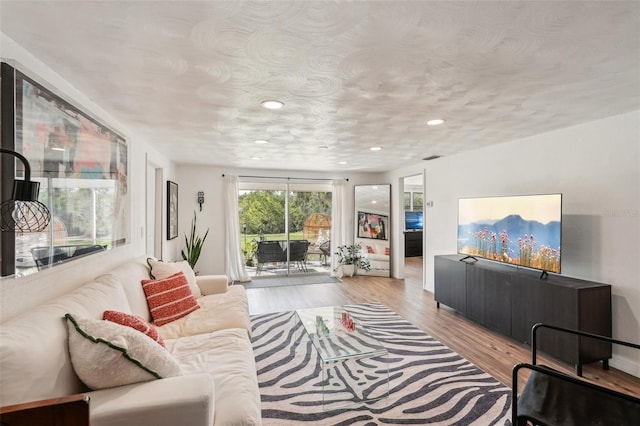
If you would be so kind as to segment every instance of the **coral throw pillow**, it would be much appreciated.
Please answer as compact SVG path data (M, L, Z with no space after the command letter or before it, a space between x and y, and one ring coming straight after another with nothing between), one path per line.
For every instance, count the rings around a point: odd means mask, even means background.
M142 285L153 321L158 327L181 318L198 309L199 306L190 288L186 277L181 271L162 280L142 280Z
M142 319L132 315L115 311L108 310L103 312L103 319L109 321L125 326L130 327L143 333L162 346L165 347L165 343L158 333L154 326Z
M375 252L372 246L367 245L366 247L367 249L367 253L372 254L376 253Z

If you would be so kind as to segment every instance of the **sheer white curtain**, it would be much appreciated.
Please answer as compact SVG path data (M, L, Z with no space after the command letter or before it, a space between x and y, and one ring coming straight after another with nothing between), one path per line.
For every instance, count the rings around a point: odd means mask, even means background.
M225 217L226 221L225 232L226 258L226 274L232 280L242 282L250 281L250 278L245 269L240 241L240 229L238 199L238 176L224 176L224 187Z
M341 272L338 268L338 263L336 255L334 254L338 247L347 243L347 222L349 216L345 210L345 180L332 180L332 203L331 242L331 255L330 259L331 271L331 276L341 276Z

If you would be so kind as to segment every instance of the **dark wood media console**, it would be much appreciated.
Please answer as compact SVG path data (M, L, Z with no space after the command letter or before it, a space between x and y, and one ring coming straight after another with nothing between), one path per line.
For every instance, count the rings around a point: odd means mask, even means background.
M415 257L423 255L423 231L404 231L405 241L405 257Z
M434 297L438 307L443 303L468 318L490 329L531 345L531 327L538 322L610 337L612 333L611 285L550 274L547 279L540 279L540 272L484 260L474 260L461 261L462 255L435 256L435 282ZM577 375L582 375L582 365L602 360L603 368L607 369L612 353L612 344L578 336L570 336L551 330L545 330L539 334L539 349L559 359L575 365Z

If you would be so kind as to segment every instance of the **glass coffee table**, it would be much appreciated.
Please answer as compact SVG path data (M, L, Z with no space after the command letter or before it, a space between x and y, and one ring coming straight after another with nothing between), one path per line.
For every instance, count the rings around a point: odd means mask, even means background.
M384 346L367 332L366 328L349 313L348 307L338 306L325 307L296 310L296 316L302 325L306 336L311 342L320 359L322 374L323 407L327 408L329 402L332 407L339 403L354 403L374 401L389 396L388 351Z

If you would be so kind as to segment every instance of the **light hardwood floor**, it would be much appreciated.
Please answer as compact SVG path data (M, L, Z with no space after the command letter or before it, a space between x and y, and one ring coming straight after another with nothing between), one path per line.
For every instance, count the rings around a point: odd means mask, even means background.
M531 362L530 347L488 330L461 316L443 305L437 310L432 293L422 289L422 258L407 258L405 265L406 278L402 280L387 278L357 276L345 279L340 283L247 289L250 314L257 314L292 310L301 308L379 301L409 321L506 385L511 387L511 372L514 365L520 362ZM584 366L584 378L605 386L640 397L640 379L612 368L608 371L603 371L597 363ZM569 373L573 373L573 366L555 360L542 354L538 362ZM521 391L526 374L522 372L519 381Z

